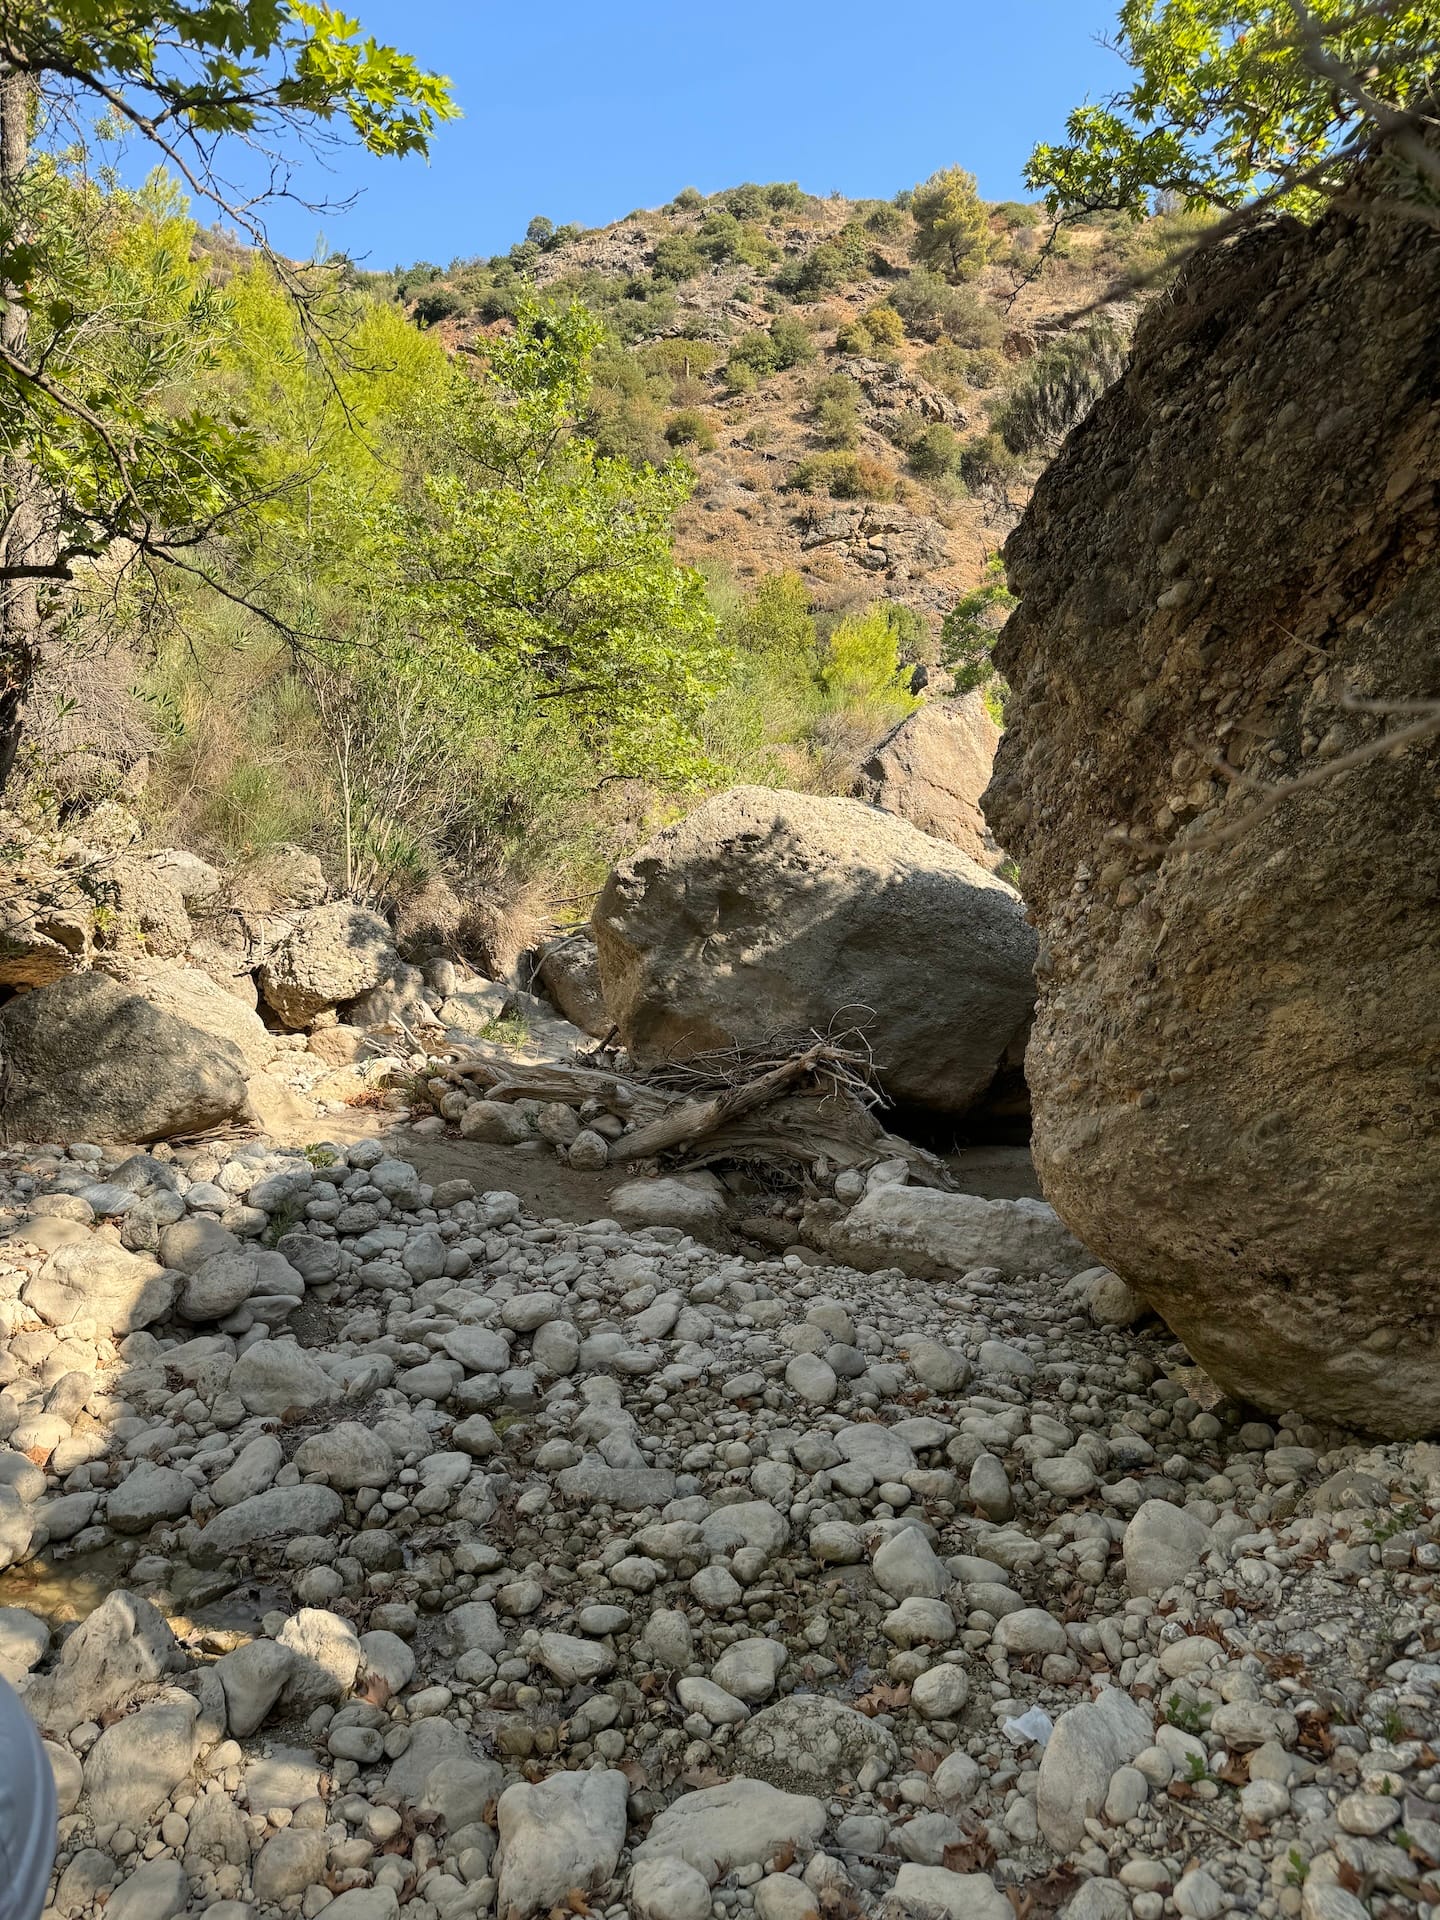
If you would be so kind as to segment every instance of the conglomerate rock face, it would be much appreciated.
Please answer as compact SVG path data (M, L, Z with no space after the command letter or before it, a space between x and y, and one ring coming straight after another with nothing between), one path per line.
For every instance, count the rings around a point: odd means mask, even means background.
M1353 706L1440 695L1436 480L1440 478L1440 244L1418 222L1331 216L1310 230L1284 220L1203 256L1141 326L1128 371L1066 445L1005 552L1019 603L996 654L1014 692L986 810L998 839L1017 860L1041 937L1039 1013L1027 1061L1044 1192L1083 1242L1152 1301L1220 1382L1269 1409L1301 1408L1390 1433L1428 1432L1440 1424L1440 1059L1437 1055L1440 841L1435 737L1332 778L1344 755L1416 716ZM1264 788L1302 783L1278 805Z

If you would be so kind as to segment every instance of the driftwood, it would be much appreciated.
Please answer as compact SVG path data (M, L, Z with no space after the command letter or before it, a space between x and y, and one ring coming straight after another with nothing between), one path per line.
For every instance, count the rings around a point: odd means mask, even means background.
M582 1066L519 1063L503 1050L470 1045L453 1048L450 1063L437 1067L437 1076L498 1102L531 1099L577 1106L589 1101L633 1125L631 1131L611 1143L611 1162L618 1166L653 1160L682 1169L728 1162L771 1166L793 1178L825 1162L831 1170L862 1169L891 1158L904 1159L915 1183L942 1188L953 1184L938 1158L884 1129L874 1111L879 1104L865 1051L813 1035L803 1044L773 1042L763 1048L735 1049L664 1067L646 1080Z
M838 1100L825 1093L814 1091L776 1100L757 1115L733 1120L687 1151L683 1164L693 1168L723 1162L786 1164L807 1167L824 1158L834 1171L864 1169L887 1159L904 1159L912 1184L949 1189L955 1184L940 1160L912 1142L883 1130L872 1114L848 1100Z
M505 1102L523 1098L574 1104L593 1099L610 1112L646 1125L682 1102L682 1096L604 1071L574 1066L518 1062L502 1051L459 1045L450 1050L460 1057L452 1064L438 1069L438 1076L459 1084L478 1083L480 1097Z
M632 1161L691 1146L698 1140L712 1136L727 1123L754 1113L814 1073L821 1048L814 1048L749 1082L723 1090L708 1100L685 1100L657 1120L614 1143L610 1157L616 1161Z

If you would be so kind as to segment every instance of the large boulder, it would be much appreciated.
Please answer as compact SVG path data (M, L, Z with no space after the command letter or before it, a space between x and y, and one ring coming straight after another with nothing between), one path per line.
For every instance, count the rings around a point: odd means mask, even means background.
M1394 755L1373 746L1415 716L1359 706L1435 695L1435 610L1440 601L1440 413L1432 403L1440 329L1440 249L1417 223L1332 214L1312 226L1274 222L1204 256L1142 320L1128 368L1050 466L1005 554L1019 602L996 651L1013 696L985 811L1012 855L1041 931L1040 1004L1028 1062L1043 1191L1093 1253L1146 1297L1223 1387L1261 1406L1403 1435L1440 1427L1440 1070L1434 1015L1440 992L1440 743L1433 733ZM1366 756L1338 778L1326 776L1359 748Z
M345 900L297 914L292 931L259 968L258 981L263 998L286 1025L294 1029L307 1026L319 1013L360 997L391 978L400 965L386 922L376 914Z
M10 1138L61 1141L87 1139L145 1142L203 1130L234 1120L246 1110L246 1063L236 1045L158 1007L141 994L99 973L66 977L16 998L0 1009L0 1056L4 1062L0 1093L0 1132Z
M980 800L990 780L1000 733L978 690L953 700L928 700L883 737L862 765L850 790L853 796L906 820L926 834L949 842L981 865L994 871L1004 858L982 814Z
M838 1257L865 1272L893 1266L924 1278L944 1276L990 1266L1010 1275L1043 1272L1068 1278L1094 1265L1093 1259L1047 1203L1029 1198L995 1199L916 1186L883 1184L877 1186L828 1231L828 1244Z
M127 965L123 980L161 1011L178 1017L207 1035L230 1043L241 1053L248 1071L257 1071L275 1057L276 1041L255 1012L204 969L192 965L156 966L143 963Z
M896 1101L948 1114L963 1114L983 1096L1008 1045L1031 1011L1034 938L1015 892L960 851L858 801L740 786L715 797L612 870L595 911L594 924L606 1001L626 1044L642 1064L790 1032L865 1027L883 1086Z
M594 941L586 933L572 933L546 943L536 970L538 981L551 1001L564 1017L591 1037L604 1038L609 1034L613 1023L605 1004L599 964Z

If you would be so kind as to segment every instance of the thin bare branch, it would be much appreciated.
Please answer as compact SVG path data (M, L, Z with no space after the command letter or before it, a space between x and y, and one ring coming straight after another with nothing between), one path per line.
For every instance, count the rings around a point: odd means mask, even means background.
M1326 785L1378 759L1396 754L1440 734L1440 701L1377 702L1341 701L1355 710L1378 712L1413 712L1419 716L1407 725L1382 733L1294 778L1266 785L1251 781L1218 757L1211 761L1216 771L1239 787L1258 795L1255 803L1234 819L1172 843L1170 851L1191 855L1230 846L1244 837L1291 798Z

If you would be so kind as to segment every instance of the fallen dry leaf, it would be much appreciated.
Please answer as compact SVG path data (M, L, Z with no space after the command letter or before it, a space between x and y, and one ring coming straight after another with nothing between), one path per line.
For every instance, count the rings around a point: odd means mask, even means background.
M908 1684L877 1683L857 1698L853 1703L857 1710L872 1717L878 1714L903 1709L910 1704L911 1690Z
M948 1845L943 1849L942 1864L947 1870L965 1874L987 1871L998 1857L982 1824L962 1817L962 1824L969 1830L965 1840Z

